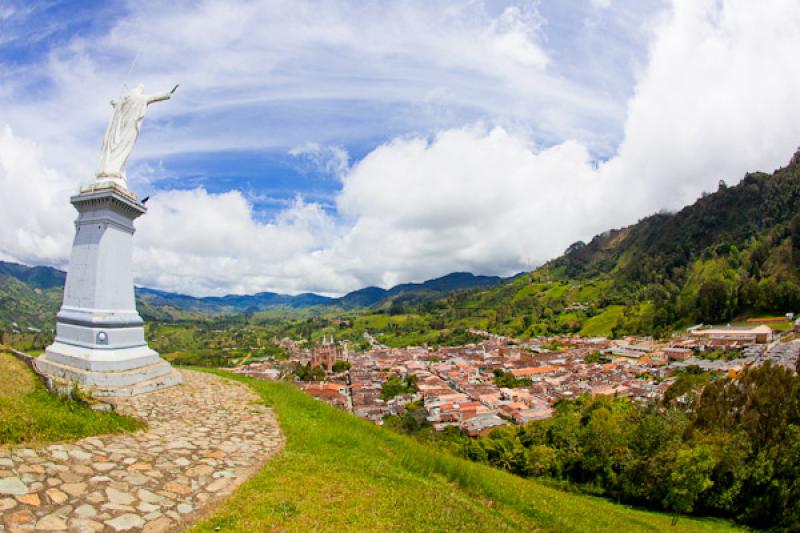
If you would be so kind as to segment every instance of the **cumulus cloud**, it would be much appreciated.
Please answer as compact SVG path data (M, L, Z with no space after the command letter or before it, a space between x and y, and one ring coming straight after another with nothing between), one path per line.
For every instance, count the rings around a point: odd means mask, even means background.
M592 206L600 205L607 196L585 147L575 142L567 142L545 149L538 149L523 138L498 127L490 129L479 126L441 132L431 141L422 138L400 139L377 149L357 164L346 178L338 202L339 212L355 221L346 238L332 248L333 255L340 257L343 271L352 270L380 285L390 285L400 280L425 278L459 268L473 271L511 273L521 270L530 261L538 262L564 249L563 239L582 234L608 216L602 212L594 214L591 224L585 210L588 197Z
M16 137L9 126L0 129L0 196L2 203L0 214L0 257L13 261L28 263L40 263L64 265L72 238L72 228L68 221L72 215L68 197L78 192L62 174L42 164L41 147L30 141Z
M629 188L636 190L646 212L661 207L678 207L695 199L701 190L714 190L720 178L736 183L747 171L758 170L770 171L786 163L800 142L800 110L796 96L800 90L800 70L793 67L800 44L800 12L792 0L776 0L754 4L745 0L705 1L677 0L671 14L658 30L650 54L650 60L629 104L624 140L608 171L625 177Z
M298 292L311 289L324 292L331 286L330 272L306 268L305 256L313 254L335 238L336 225L317 204L307 204L299 198L272 223L255 222L251 204L237 191L211 195L201 188L187 191L168 191L154 195L148 205L148 212L137 224L135 259L139 280L144 284L195 294L230 292L240 293L267 290Z
M423 279L457 270L509 274L554 257L571 243L612 227L628 224L659 209L680 207L715 186L720 177L734 183L748 170L771 170L787 161L800 139L800 77L793 56L800 47L800 14L788 0L753 3L742 0L677 0L655 25L647 59L621 115L612 100L591 101L591 91L558 77L558 59L541 43L542 22L537 12L513 7L480 18L456 8L428 19L415 7L391 7L392 22L357 29L332 7L279 11L274 35L245 50L231 35L249 35L263 5L233 5L206 2L176 25L177 8L146 28L136 14L116 25L104 43L123 48L139 30L145 31L143 54L163 53L164 63L150 75L154 81L176 69L200 88L155 121L139 153L159 154L163 144L176 152L261 141L253 121L242 121L243 129L193 137L184 145L164 141L187 133L193 113L213 116L213 98L229 91L222 106L227 114L255 98L269 100L298 90L311 99L338 94L389 101L398 94L451 107L473 98L485 107L481 118L430 129L423 127L393 137L354 162L338 142L308 136L286 145L286 151L342 180L333 212L298 198L273 221L260 222L246 196L236 191L214 194L202 189L154 191L149 213L138 222L135 259L138 283L196 294L266 290L340 293L370 284L388 286L398 282ZM0 248L6 256L29 262L63 262L71 237L70 212L62 205L75 180L50 152L6 130L0 136L0 194L13 199L17 211L0 213ZM591 130L597 116L617 117L624 133L612 157L597 161ZM391 63L392 82L421 75L434 83L375 83L375 76L359 90L338 81L379 69L383 59ZM306 87L296 73L313 65L321 66L325 83ZM88 54L72 52L54 62L71 66L76 56L88 60L80 72L97 77ZM88 150L80 132L69 135L57 150ZM197 58L188 61L178 52L188 45L198 46ZM317 50L313 56L282 55L286 48ZM92 120L68 112L88 133ZM27 108L21 107L5 115L13 125ZM164 23L176 26L163 40L156 39ZM257 78L267 72L279 78L269 86ZM255 56L264 60L264 70L251 71ZM287 57L304 59L290 68L280 62ZM564 107L573 107L579 119L564 118ZM65 80L70 99L80 92ZM490 89L474 80L488 79L497 87ZM365 6L363 18L380 19ZM69 68L55 69L69 79ZM523 121L503 119L519 113ZM23 137L36 138L30 126ZM531 101L519 103L530 90Z
M538 43L536 37L542 20L537 10L530 7L526 10L516 6L510 6L505 8L501 15L491 23L487 37L496 51L523 65L531 66L541 69L545 68L549 61L547 54Z

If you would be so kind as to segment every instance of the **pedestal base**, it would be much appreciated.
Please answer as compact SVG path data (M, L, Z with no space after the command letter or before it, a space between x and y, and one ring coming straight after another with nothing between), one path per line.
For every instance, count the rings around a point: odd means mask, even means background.
M155 359L150 359L142 366L120 370L90 370L71 363L73 356L57 352L60 343L56 343L48 348L45 354L35 360L34 365L39 372L53 381L56 386L75 386L94 397L125 397L154 391L181 383L181 376L169 363L150 350L144 347L148 351L155 355Z
M56 318L56 340L35 363L37 370L51 381L56 388L76 387L98 397L129 396L152 391L179 383L181 378L179 373L147 346L142 320L136 310L132 271L132 238L135 231L133 221L146 212L146 207L120 183L106 180L81 189L81 193L71 198L71 202L79 213L65 286L63 304Z

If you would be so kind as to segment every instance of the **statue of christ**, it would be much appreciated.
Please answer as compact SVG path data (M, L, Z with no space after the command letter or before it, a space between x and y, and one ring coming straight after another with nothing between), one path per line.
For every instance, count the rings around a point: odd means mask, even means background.
M170 99L178 86L177 84L171 91L162 94L148 95L143 93L143 87L140 83L128 93L117 100L110 101L114 111L106 129L102 146L100 164L96 174L97 181L113 181L126 188L126 180L125 167L129 156L138 137L143 119L148 105L152 103Z

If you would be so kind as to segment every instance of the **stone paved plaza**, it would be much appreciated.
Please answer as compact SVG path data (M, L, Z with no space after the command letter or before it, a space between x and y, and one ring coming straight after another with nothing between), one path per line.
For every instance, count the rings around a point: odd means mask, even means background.
M0 531L68 531L72 532L133 531L157 532L178 530L211 508L282 447L284 440L273 412L262 404L256 394L244 385L206 373L182 371L183 385L136 397L113 400L118 412L145 420L150 427L140 432L87 438L70 444L58 444L35 448L0 448Z

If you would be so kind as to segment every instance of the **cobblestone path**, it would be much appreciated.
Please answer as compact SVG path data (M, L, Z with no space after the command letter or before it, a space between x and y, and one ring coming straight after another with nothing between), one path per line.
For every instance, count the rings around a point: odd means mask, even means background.
M274 412L262 405L255 393L244 385L205 373L182 371L183 384L164 390L131 398L113 400L119 412L146 420L150 427L141 432L86 438L71 444L58 444L35 448L0 448L0 532L42 531L96 532L103 531L144 531L149 533L178 530L206 511L253 473L284 444Z

